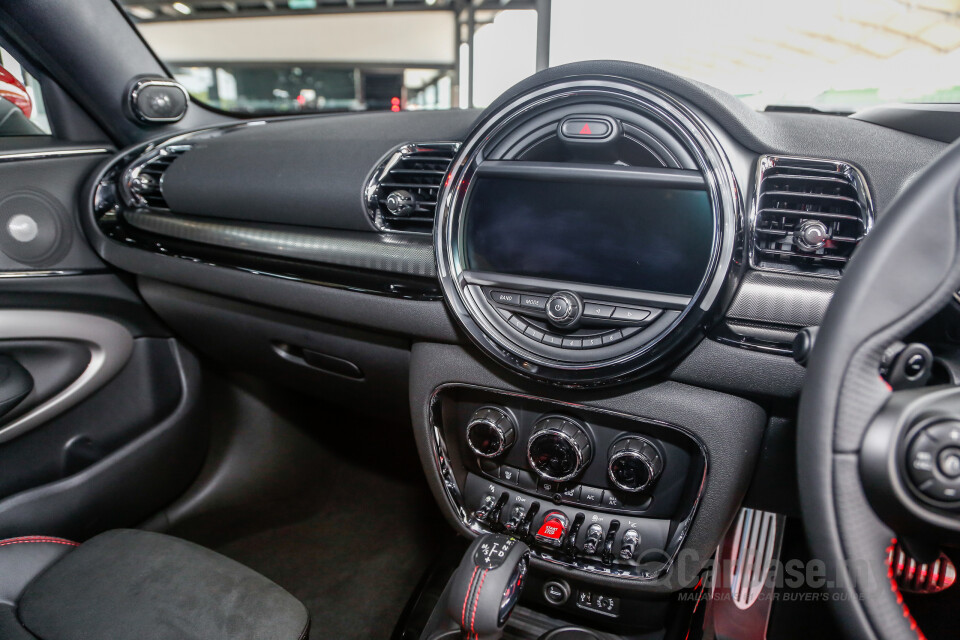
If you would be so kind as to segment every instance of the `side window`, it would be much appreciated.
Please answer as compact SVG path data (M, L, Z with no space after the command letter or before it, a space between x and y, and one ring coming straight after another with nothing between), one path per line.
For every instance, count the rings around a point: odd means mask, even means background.
M43 101L39 83L7 50L0 48L0 136L29 135L50 135L51 131Z

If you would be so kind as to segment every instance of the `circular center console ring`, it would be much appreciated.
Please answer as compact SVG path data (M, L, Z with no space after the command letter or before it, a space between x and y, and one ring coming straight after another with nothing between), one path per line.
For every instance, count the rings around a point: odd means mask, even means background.
M439 199L434 239L439 275L446 302L473 342L501 364L528 377L563 386L582 387L621 382L651 373L697 343L706 319L734 283L736 237L743 230L743 205L731 164L712 131L695 111L657 87L619 76L602 75L603 63L597 63L597 75L570 76L507 96L488 110L462 145L451 166ZM658 177L665 176L662 188L675 177L697 186L682 187L706 192L712 221L712 239L703 243L711 255L699 257L706 267L692 295L677 295L481 272L467 267L466 222L471 190L481 176L500 177L525 167L527 179L537 180L541 170L584 171L577 179L589 188L603 188L602 183L591 184L594 175L615 180ZM663 168L628 167L589 163L557 167L557 162L524 161L520 147L533 148L549 136L561 137L578 114L615 114L610 120L625 137L652 136L651 149L660 137ZM584 301L583 317L613 303L619 312L640 314L631 331L619 329L617 319L627 324L637 316L615 316L597 331L595 321L563 326L541 305L543 321L530 309L554 299L557 292L578 294ZM645 68L637 65L637 77L644 77ZM585 251L601 252L592 246Z

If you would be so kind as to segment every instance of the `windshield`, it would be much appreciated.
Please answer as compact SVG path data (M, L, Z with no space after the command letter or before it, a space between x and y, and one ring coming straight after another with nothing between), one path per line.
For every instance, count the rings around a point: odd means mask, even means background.
M505 0L257 0L168 2L120 0L152 49L196 100L218 109L249 114L293 113L338 110L400 110L484 107L511 85L543 67L590 59L619 59L647 64L718 87L758 109L785 106L844 112L886 102L960 102L960 2L956 0L807 0L801 4L766 0Z

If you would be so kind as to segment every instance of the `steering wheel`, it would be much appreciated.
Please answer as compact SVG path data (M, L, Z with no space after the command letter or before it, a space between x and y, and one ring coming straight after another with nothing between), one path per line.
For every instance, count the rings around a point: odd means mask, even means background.
M940 544L960 543L960 502L929 499L918 487L908 467L917 448L913 446L923 429L960 420L960 387L944 386L894 391L879 374L885 352L949 303L960 284L960 140L925 170L894 200L850 261L819 330L809 363L799 411L797 451L802 512L813 557L823 562L827 570L826 585L847 637L868 640L914 640L925 637L902 600L888 556L899 540L919 562L928 562L939 555Z

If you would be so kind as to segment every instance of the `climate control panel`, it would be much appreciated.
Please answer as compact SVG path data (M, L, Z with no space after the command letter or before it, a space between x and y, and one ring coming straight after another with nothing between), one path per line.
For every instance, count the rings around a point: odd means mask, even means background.
M521 396L463 389L444 397L439 418L448 453L444 460L454 466L460 493L453 498L461 504L464 524L474 531L504 532L521 538L543 557L593 571L638 577L651 576L670 559L672 539L684 519L691 516L703 483L706 461L698 444L678 428L642 419Z

